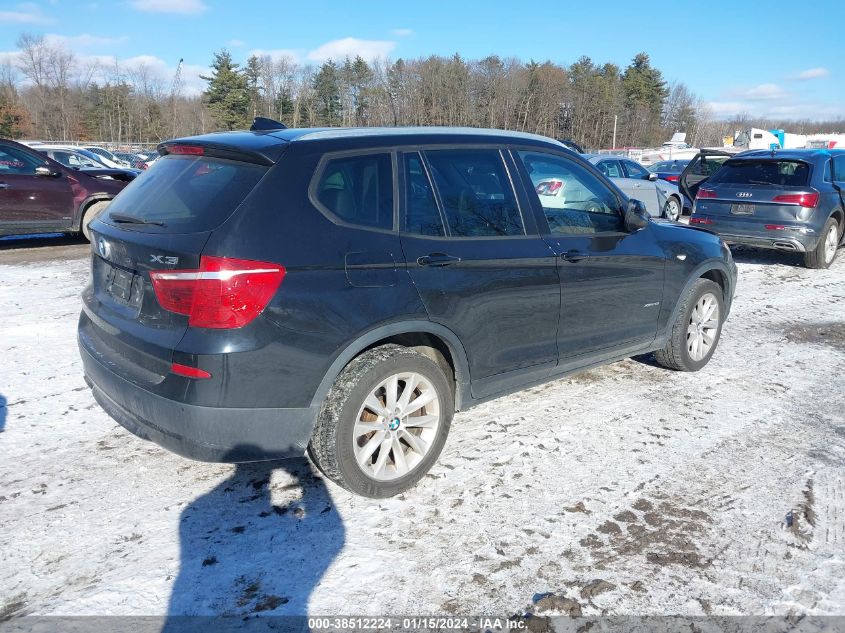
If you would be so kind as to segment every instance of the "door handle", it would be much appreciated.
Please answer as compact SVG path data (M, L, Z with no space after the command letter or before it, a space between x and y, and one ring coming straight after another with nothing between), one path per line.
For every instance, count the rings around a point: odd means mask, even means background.
M576 250L570 250L560 255L561 259L568 262L576 262L580 261L589 257L589 254Z
M461 257L452 256L442 253L432 253L428 255L419 257L417 260L418 265L423 266L441 267L451 265L461 261Z

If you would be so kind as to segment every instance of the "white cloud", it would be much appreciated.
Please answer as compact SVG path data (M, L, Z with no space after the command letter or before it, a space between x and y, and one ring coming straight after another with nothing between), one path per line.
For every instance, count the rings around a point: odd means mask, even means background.
M712 101L707 104L716 118L727 119L741 115L747 115L754 117L777 119L806 119L819 121L837 119L845 117L845 107L837 104L802 101L797 101L793 98L785 98L779 101L764 100L750 101Z
M249 56L263 57L268 56L275 61L282 59L297 63L302 60L303 51L295 49L254 49L250 51Z
M0 23L25 24L45 24L53 22L54 20L42 13L41 9L36 5L32 3L24 3L16 6L14 11L0 11Z
M770 83L767 83L756 86L741 93L742 97L749 100L774 100L783 99L789 95L778 85Z
M65 46L69 48L82 47L82 48L89 47L107 46L124 43L129 40L128 36L111 37L95 36L86 33L74 36L68 36L56 34L45 34L44 38L47 43L57 45Z
M399 37L405 37L409 36L413 34L413 30L408 28L396 28L391 31L392 34Z
M328 42L309 52L307 56L310 60L321 62L330 59L340 61L347 57L353 58L359 56L366 60L370 61L374 59L387 57L397 45L396 41L373 40L365 40L349 37Z
M816 67L805 70L797 74L795 78L801 80L806 80L813 79L822 78L826 77L830 75L830 71L826 68L820 67Z
M243 47L245 44L245 42L241 40L237 39L231 39L226 42L227 47L236 48Z
M136 9L141 11L163 13L192 14L198 14L204 12L207 8L202 0L132 0L131 4Z

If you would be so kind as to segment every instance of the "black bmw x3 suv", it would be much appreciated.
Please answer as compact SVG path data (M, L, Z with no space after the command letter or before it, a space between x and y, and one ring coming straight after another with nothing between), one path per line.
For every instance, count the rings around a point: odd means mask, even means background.
M98 403L127 430L195 460L239 462L308 455L327 476L355 493L373 497L393 496L415 484L439 457L456 410L585 368L652 351L660 364L677 370L698 371L712 358L734 293L736 269L726 244L708 231L651 219L640 202L629 200L591 165L550 138L502 131L446 128L292 129L212 134L163 142L156 164L130 184L92 225L92 278L84 293L78 335L86 378Z

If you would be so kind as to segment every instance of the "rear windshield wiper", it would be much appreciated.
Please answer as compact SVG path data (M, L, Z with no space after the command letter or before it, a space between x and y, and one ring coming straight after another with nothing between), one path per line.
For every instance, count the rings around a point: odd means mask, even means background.
M112 221L119 223L124 223L148 225L165 226L165 223L160 221L146 219L126 214L118 213L110 213L109 216Z

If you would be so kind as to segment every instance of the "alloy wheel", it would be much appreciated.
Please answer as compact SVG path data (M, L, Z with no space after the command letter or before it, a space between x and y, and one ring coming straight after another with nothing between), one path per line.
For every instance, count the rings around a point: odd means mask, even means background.
M441 421L441 403L437 393L431 382L423 375L413 372L402 372L390 376L373 389L360 407L353 430L353 447L357 464L367 476L380 481L390 481L406 475L414 470L423 460L433 446Z
M690 315L687 332L687 350L691 359L697 362L705 358L714 345L719 325L719 304L717 298L711 293L705 293L697 302Z
M825 238L825 244L824 253L825 263L828 264L832 262L835 256L836 251L838 247L838 228L834 223L830 228Z

